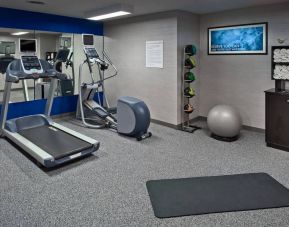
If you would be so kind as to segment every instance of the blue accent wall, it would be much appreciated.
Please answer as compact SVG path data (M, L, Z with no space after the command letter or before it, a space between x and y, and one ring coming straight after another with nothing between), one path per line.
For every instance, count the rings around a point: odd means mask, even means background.
M67 33L78 33L76 34L86 33L98 35L103 35L103 23L87 20L85 19L69 17L50 14L34 12L7 8L0 8L0 27L36 30L51 31Z
M42 99L40 100L36 100L24 102L10 103L9 106L8 112L7 119L11 119L24 116L38 114L43 114L45 110L46 101L48 101L46 99ZM55 97L53 101L53 104L51 114L52 116L61 114L75 112L77 107L78 97L78 95L72 95L74 96L69 96ZM101 91L99 96L100 98L101 106L103 103L103 94ZM95 94L94 100L98 102L98 96L99 95ZM1 106L0 104L0 108L1 110Z
M10 103L9 106L8 112L7 119L10 119L29 115L38 114L43 114L45 110L46 101L48 101L46 99L42 99L40 100L36 100L25 102ZM54 100L52 108L51 115L55 115L72 112L76 111L78 95L74 95L74 96L55 97Z

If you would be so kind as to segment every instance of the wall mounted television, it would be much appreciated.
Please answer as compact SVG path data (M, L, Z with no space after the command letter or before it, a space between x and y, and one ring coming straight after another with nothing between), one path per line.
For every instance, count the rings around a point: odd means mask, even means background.
M32 53L36 53L37 51L37 40L35 39L24 39L20 38L19 41L20 52L23 53L28 53L26 52Z
M93 46L94 44L94 36L90 34L82 34L82 40L84 45L87 46Z

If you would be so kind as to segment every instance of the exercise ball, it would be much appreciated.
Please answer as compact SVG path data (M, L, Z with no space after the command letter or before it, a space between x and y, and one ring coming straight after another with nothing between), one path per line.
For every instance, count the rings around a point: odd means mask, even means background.
M207 119L207 123L209 128L212 133L213 138L214 137L216 136L222 138L229 138L227 139L233 138L237 138L240 132L242 126L242 122L241 117L239 113L234 107L227 105L217 105L210 110Z

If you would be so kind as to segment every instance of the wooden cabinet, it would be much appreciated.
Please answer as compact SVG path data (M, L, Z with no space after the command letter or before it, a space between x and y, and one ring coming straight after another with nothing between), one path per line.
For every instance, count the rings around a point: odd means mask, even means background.
M275 89L271 89L265 92L266 100L266 140L267 146L273 147L279 149L289 151L289 91L276 91Z

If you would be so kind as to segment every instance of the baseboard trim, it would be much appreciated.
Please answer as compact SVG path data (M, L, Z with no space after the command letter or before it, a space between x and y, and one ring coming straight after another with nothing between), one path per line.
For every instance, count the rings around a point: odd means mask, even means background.
M182 129L182 124L175 125L170 123L164 122L159 120L153 119L151 119L151 122L154 123L164 126L179 130ZM199 120L203 120L203 117L199 116L195 118L190 120L189 123L193 123L199 121ZM186 121L185 123L187 123Z
M179 127L180 126L169 123L154 119L151 119L151 122L154 123L164 126L175 129L179 129Z
M183 124L180 124L176 125L165 122L159 120L151 119L151 122L164 126L169 127L175 129L181 129L182 125ZM265 129L263 129L246 125L242 125L243 129L250 131L261 133L265 133ZM190 120L189 123L194 123L200 121L207 121L207 117L201 116L199 116L195 118Z
M255 132L264 133L265 133L265 129L263 129L255 127L244 125L243 124L243 128L246 130Z
M246 125L241 126L243 127L243 129L250 131L262 133L265 133L265 129L263 129L259 128ZM207 121L207 117L201 116L200 116L196 119L199 120ZM195 120L194 118L193 120Z

